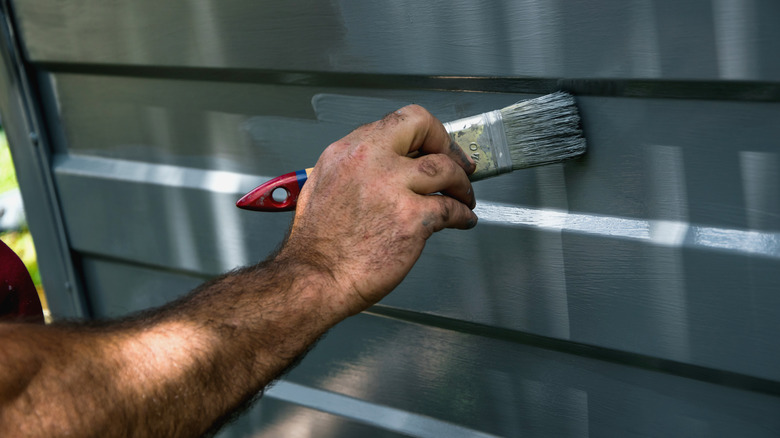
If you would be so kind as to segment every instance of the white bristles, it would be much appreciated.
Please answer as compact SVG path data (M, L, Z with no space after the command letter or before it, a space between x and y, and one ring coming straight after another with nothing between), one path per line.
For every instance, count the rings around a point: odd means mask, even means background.
M579 156L585 152L587 145L580 126L580 117L573 96L565 92L557 92L541 97L520 102L500 110L514 170L552 163Z

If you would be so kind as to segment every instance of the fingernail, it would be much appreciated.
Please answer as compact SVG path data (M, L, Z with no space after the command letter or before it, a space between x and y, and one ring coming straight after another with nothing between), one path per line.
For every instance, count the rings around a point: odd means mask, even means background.
M470 219L469 220L466 225L466 229L471 229L475 227L478 221L477 217L475 216Z

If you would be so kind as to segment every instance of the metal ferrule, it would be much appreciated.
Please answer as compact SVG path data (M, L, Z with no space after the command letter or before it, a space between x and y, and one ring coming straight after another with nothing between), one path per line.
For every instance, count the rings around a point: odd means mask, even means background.
M494 111L473 116L445 123L444 125L451 138L477 165L476 170L468 179L475 181L512 171L512 160L510 154L500 111Z

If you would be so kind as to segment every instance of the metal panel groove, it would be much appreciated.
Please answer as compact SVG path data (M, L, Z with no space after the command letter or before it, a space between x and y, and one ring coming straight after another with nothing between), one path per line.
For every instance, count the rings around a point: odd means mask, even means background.
M732 388L774 396L780 396L780 382L728 371L720 370L662 358L576 342L568 341L521 331L508 330L500 327L440 316L381 305L376 305L364 313L428 327L434 327L464 334L477 336L526 345L552 351L638 368Z
M780 101L780 83L773 81L755 81L739 80L723 81L707 80L631 79L619 78L609 79L507 76L466 76L352 73L270 70L208 68L194 67L162 67L40 62L37 67L54 74L68 74L177 80L324 87L342 87L376 89L400 89L544 94L564 90L580 96L626 97L734 101L775 102Z

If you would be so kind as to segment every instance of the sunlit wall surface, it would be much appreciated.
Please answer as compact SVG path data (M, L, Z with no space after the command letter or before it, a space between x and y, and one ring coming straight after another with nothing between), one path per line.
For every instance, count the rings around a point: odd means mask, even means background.
M470 232L445 231L433 237L419 263L402 285L379 305L334 329L303 362L222 436L358 437L369 436L777 436L780 432L780 176L780 3L773 1L434 1L361 2L357 1L78 1L12 1L20 44L40 107L40 127L53 204L61 214L61 241L73 259L75 286L46 285L49 294L78 294L85 316L112 316L163 303L219 272L263 259L281 240L291 216L238 211L233 204L241 194L271 177L313 164L323 148L355 127L408 103L422 104L443 121L470 115L563 88L576 95L590 149L585 159L524 171L477 183L479 226ZM53 315L78 313L68 300L50 297Z

